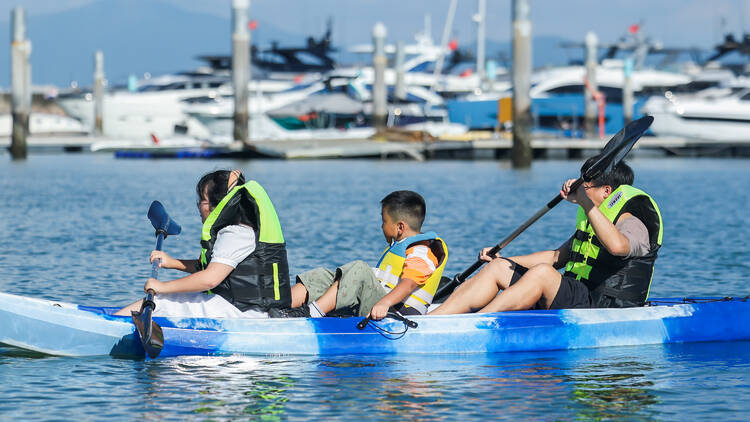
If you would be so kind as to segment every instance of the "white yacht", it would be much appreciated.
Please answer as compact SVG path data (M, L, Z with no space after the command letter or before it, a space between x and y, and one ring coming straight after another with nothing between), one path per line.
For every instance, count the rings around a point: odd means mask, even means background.
M154 78L150 81L141 82L136 90L116 89L105 93L103 104L103 131L105 136L116 137L143 138L155 133L158 136L169 136L177 131L200 137L210 136L210 132L197 121L183 113L181 101L190 97L231 95L232 91L231 84L226 76L186 74L176 74ZM93 95L90 91L59 95L56 101L67 114L80 120L85 127L93 127L94 112ZM293 85L291 81L252 80L249 85L249 90L254 93L261 93L281 91Z
M654 134L662 136L676 136L703 140L709 142L727 142L750 141L750 85L745 81L737 81L733 87L719 88L711 88L692 95L681 95L668 91L662 96L655 96L649 99L641 109L642 113L652 115L655 119L650 129Z
M186 98L181 101L180 108L187 116L197 121L208 130L210 136L221 135L232 135L233 126L234 98L230 95L212 95ZM248 110L252 118L267 111L301 100L325 89L325 84L320 81L296 85L286 90L272 93L265 93L251 90L248 101Z
M476 92L481 90L482 82L476 72L467 72L466 74L434 73L435 66L442 55L445 63L453 52L448 48L435 45L431 37L425 32L415 34L415 44L404 45L404 85L421 87L439 93L442 98L451 98L464 94ZM371 65L340 69L336 71L339 75L357 75L366 85L372 85L374 78L374 70ZM392 65L385 70L384 80L387 85L392 86L396 84L397 72ZM370 43L353 47L349 50L355 53L372 55L373 47ZM491 79L501 78L507 76L507 69L497 66L496 73ZM390 55L393 63L397 47L388 44L385 48L385 53ZM367 60L371 59L367 55Z
M50 135L80 135L89 133L89 128L81 124L81 122L70 117L61 115L48 113L32 112L29 117L29 129L30 135L43 136ZM12 116L8 113L0 114L0 138L12 136Z
M581 127L584 113L585 67L580 65L549 68L537 70L532 74L530 92L535 129L555 132L572 130L571 135L576 136L577 128ZM498 99L512 97L512 86L510 81L497 81L495 85L496 91L469 94L452 101L448 101L447 105L452 121L466 124L475 129L484 129L493 128L498 125L497 116ZM624 75L623 62L619 60L605 60L596 68L596 79L599 92L604 93L605 105L605 133L616 133L624 124L622 114L622 90L624 83ZM691 78L684 74L648 69L635 69L630 76L637 108L639 102L652 95L661 93L673 88L690 82Z
M274 124L286 132L285 137L299 130L336 129L334 133L341 135L342 131L350 128L367 126L372 110L370 86L358 74L346 78L338 72L322 81L298 85L288 90L267 95L251 95L248 101L251 134L254 138L260 136L269 136L275 139L282 134L274 129ZM406 86L407 102L389 105L389 126L399 126L426 121L434 122L429 127L437 129L437 123L448 123L447 112L441 107L443 100L439 95L421 86ZM187 115L203 124L210 132L212 136L230 136L233 130L233 98L225 96L192 98L184 100L183 110ZM321 125L322 119L308 120L311 113L322 118L325 114L325 123ZM252 124L259 124L253 132ZM284 122L292 122L285 126ZM450 130L458 130L455 126Z

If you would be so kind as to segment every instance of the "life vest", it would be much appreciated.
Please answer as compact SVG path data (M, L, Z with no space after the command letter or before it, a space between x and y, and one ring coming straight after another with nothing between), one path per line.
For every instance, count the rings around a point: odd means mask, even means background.
M217 286L209 291L223 297L243 312L251 308L264 311L270 308L283 308L291 306L291 292L286 247L279 220L273 204L263 188L256 181L249 181L243 185L234 187L220 202L204 222L201 235L202 250L200 260L200 269L205 269L209 263L218 232L228 225L236 224L239 218L251 222L256 236L255 250L249 255Z
M376 277L387 292L391 291L399 282L406 258L406 249L419 242L431 241L429 247L438 259L438 266L424 284L418 287L402 302L401 307L412 308L420 314L426 314L428 307L432 302L441 278L448 256L448 250L443 240L438 237L435 232L427 232L408 237L392 244L386 249L378 262L377 267L373 269Z
M663 227L661 214L655 201L646 193L629 185L621 185L599 206L600 210L614 225L623 213L627 212L638 218L648 229L650 247L647 256L627 258L610 254L597 237L582 207L578 209L576 231L571 244L571 255L566 265L565 275L578 279L588 286L594 307L624 307L643 306L648 296L657 253L662 243Z

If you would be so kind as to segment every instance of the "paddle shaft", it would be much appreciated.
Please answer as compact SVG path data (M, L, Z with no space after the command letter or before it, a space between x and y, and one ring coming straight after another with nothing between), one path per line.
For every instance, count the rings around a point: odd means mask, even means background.
M158 270L161 264L161 258L157 258L152 262L152 266L151 277L155 279L158 277ZM162 244L165 237L163 231L158 231L155 250L160 251L162 250Z
M562 201L563 199L562 195L558 194L555 198L550 201L542 208L504 239L490 250L488 253L489 257L495 255L540 218ZM479 258L475 263L466 270L456 276L457 282L462 283L470 276L486 262L480 259ZM584 181L584 178L579 178L571 184L570 192L573 193L578 189Z
M155 308L155 304L153 300L156 292L152 289L148 289L146 297L143 301L140 313L145 321L151 322L152 313ZM152 263L151 278L157 278L159 268L161 263L161 259L157 258ZM152 324L150 323L144 325L145 333L142 334L144 339L150 340L152 336ZM157 235L156 250L161 250L164 237L163 231L159 231Z

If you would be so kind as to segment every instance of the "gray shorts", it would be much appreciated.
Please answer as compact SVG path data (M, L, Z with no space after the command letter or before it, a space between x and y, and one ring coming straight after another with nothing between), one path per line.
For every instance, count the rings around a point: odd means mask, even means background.
M358 260L346 264L333 271L323 268L317 268L303 273L297 276L297 282L304 285L308 293L308 303L319 299L331 286L335 280L336 274L340 273L335 309L330 315L367 316L372 308L386 293L375 276L370 266L363 261Z

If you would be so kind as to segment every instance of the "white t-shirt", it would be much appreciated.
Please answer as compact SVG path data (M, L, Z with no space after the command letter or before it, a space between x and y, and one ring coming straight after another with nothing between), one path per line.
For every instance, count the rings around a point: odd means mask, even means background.
M255 250L256 245L255 232L251 227L243 225L230 225L219 230L212 252L211 261L228 265L234 268Z
M156 316L204 318L268 318L266 313L253 310L249 310L244 313L219 295L199 292L158 294L155 301L157 305L152 315ZM242 225L230 225L220 230L217 234L217 238L212 253L211 262L217 262L228 265L234 268L256 249L255 233L251 227Z

